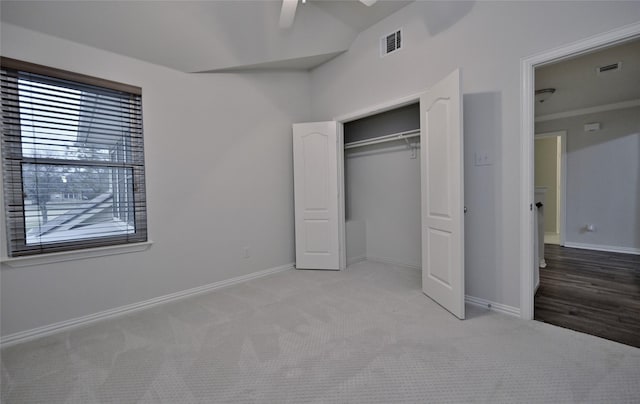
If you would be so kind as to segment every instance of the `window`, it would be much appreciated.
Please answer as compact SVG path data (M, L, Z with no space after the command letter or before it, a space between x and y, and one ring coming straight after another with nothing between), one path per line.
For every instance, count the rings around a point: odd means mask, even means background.
M2 133L2 154L5 213L9 256L14 257L146 241L147 237L141 95L140 88L6 58L1 58Z

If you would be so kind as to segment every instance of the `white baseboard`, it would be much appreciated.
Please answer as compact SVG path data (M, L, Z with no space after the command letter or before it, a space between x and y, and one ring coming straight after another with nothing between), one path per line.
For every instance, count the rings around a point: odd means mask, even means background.
M621 247L601 245L589 244L583 243L565 242L564 245L565 247L591 250L608 252L621 253L640 255L640 248L626 247Z
M378 257L366 255L366 260L392 265L401 266L413 269L420 269L422 268L418 265L401 262L396 260L383 257Z
M347 259L347 266L353 265L354 264L358 262L366 260L368 258L364 255L360 255L362 256L351 257Z
M208 292L217 289L251 280L287 270L294 269L294 263L271 268L225 280L177 292L143 301L88 315L67 320L4 336L0 340L0 347L4 348L13 345L82 326L109 318L115 317L145 309L158 305Z
M468 295L465 295L465 302L470 304L487 308L490 310L513 316L519 317L521 316L520 309L516 307L509 306L504 304L494 302L484 299Z

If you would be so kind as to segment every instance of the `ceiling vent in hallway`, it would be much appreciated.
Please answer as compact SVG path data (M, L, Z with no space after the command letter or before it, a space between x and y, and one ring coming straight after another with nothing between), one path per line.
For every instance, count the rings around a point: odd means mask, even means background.
M383 57L399 50L402 48L402 29L399 29L389 34L384 36L380 39L380 43L381 57Z
M612 72L619 71L621 68L622 63L620 62L619 62L607 65L598 67L596 69L597 74L599 75Z

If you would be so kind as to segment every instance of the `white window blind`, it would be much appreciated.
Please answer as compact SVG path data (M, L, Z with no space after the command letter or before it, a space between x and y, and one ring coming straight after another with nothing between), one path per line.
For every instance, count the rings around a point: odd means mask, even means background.
M8 254L12 257L147 241L145 182L141 95L140 88L10 59L1 58L2 152L5 218L7 230Z

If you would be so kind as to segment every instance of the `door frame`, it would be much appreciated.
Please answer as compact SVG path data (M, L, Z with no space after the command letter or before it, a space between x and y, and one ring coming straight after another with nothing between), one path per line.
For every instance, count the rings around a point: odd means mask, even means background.
M533 320L534 308L534 231L533 209L534 197L534 182L533 178L534 170L533 161L534 139L534 123L535 119L534 108L535 68L626 42L640 38L640 23L634 23L564 46L539 53L522 59L520 72L521 94L520 100L521 112L520 116L521 122L521 191L520 199L522 204L520 212L521 244L520 282L521 318L529 320Z
M347 266L346 249L346 221L345 202L346 196L345 192L344 151L344 134L343 125L348 122L374 115L418 102L419 104L421 94L427 90L417 93L360 109L356 111L334 117L333 120L338 122L338 149L339 212L338 216L340 258L340 270L345 270Z
M559 205L556 201L556 205L557 214L556 221L559 228L559 237L560 245L564 246L566 239L566 188L567 184L566 175L566 160L567 156L566 152L567 138L567 130L560 130L562 131L547 132L536 134L534 134L534 139L553 138L560 138L560 148L559 152L560 160L558 168L557 181L557 197L560 201ZM535 168L535 158L534 160L534 170Z

